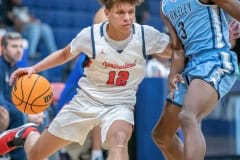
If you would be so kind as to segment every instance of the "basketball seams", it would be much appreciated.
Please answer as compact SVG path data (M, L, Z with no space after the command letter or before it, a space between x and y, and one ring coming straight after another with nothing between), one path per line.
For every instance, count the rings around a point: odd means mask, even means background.
M15 93L11 94L17 99L21 102L18 104L14 104L17 106L22 104L23 102L24 104L24 101L18 97Z
M15 97L16 98L20 101L21 101L21 102L20 104L16 104L14 105L18 106L22 104L25 104L35 106L40 107L44 106L52 104L51 103L51 102L48 104L32 104L34 103L30 104L24 101L22 101L21 100L18 96L17 98L17 95L13 94Z
M50 90L51 90L51 88L50 86L47 90L40 95L34 99L33 100L31 104L29 105L33 105L34 103L34 102L40 98L46 93ZM50 106L51 102L51 100L49 103ZM38 106L36 105L34 105L34 106Z
M22 94L21 92L22 98L21 96L22 102L24 100L24 96L22 84L24 76L23 78L23 75L20 79L22 80L20 80L21 84L20 82L20 87Z
M20 87L21 91L21 95L22 97L21 98L16 95L15 92L12 92L12 95L16 96L14 97L16 98L21 102L18 104L14 104L17 106L22 104L23 102L24 104L24 96L22 86L23 76L19 78L20 82L20 86L18 86L17 86L17 82L15 82L15 84L17 87Z
M24 112L26 112L27 105L30 98L33 90L36 84L36 83L40 76L38 74L37 77L34 82L32 86L29 94L24 108ZM32 111L32 107L31 105L31 109ZM27 76L26 78L28 78ZM22 90L23 92L23 89Z
M22 104L26 104L40 107L42 106L46 106L46 104L34 104L32 103L30 104L25 101L21 100L15 93L11 94L18 100L21 102L18 104L14 104L17 106L21 105ZM49 104L50 105L51 104L51 100ZM49 89L48 88L48 90L49 90ZM46 92L45 91L45 93L46 93ZM39 96L39 98L40 98L40 97ZM35 100L34 99L34 101L35 101ZM47 105L48 105L48 104L47 103Z

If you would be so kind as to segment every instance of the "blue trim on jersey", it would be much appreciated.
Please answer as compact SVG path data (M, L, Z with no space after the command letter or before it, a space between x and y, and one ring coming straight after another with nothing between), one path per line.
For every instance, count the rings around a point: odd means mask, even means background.
M215 11L210 8L206 8L208 9L209 19L210 17L211 29L213 37L212 39L213 41L213 47L214 49L219 48L223 48L223 47L227 46L227 43L225 38L223 34L223 29L224 31L223 26L224 28L223 23L222 10L219 8L217 8L217 10L216 14L217 14L216 18L214 17ZM221 25L220 26L215 23L217 21L219 21ZM218 43L218 41L219 35L217 34L221 34L221 40L220 38ZM218 44L221 43L224 45L219 47L218 46ZM220 31L221 32L217 32L217 27L219 27Z
M223 54L222 56L220 52L219 58L222 60L224 59L223 56ZM227 68L223 66L225 66L224 63L221 63L221 67L223 68Z
M225 61L224 60L224 55L222 55L226 52L220 52L220 56L219 54L221 61L222 59L222 68L226 69L231 72L229 73L232 74L234 73L234 61L232 56L226 53L226 55L228 59ZM228 68L224 62L226 62L227 63L228 61L231 68L229 70Z
M221 23L222 24L223 24L222 19L221 13L221 9L219 7L218 9L218 14L219 20ZM222 37L222 40L224 44L225 47L226 45L225 40L223 35ZM220 28L221 29L221 33L223 33L223 25L221 25Z
M145 41L144 29L142 25L141 26L142 40L142 50L143 56L146 60L147 57L146 54Z
M216 10L212 9L211 9L210 13L211 11L213 23L214 35L215 43L213 44L214 46L214 48L222 48L226 46L227 46L227 44L224 37L224 33L223 29L224 25L222 17L222 12L221 8L218 7Z
M147 57L146 52L145 41L144 28L141 24L142 43L142 50L143 56L146 60ZM93 59L95 59L96 55L95 41L94 38L94 27L92 24L91 29L91 37L92 43L93 55ZM103 28L104 30L104 24L107 22L103 22L100 27L100 33L101 37L104 36L104 32ZM135 34L135 26L133 23L132 27L133 31L133 34Z
M221 8L220 10L220 14L219 17L220 15L221 25L222 23L221 28L221 32L222 34L224 30L223 26L224 28L223 23L223 18L226 17L224 12ZM228 41L227 43L228 39L227 41L225 36L223 36L223 39L225 46L228 46Z
M135 34L135 25L133 23L132 27L133 31L133 34Z
M167 98L166 101L168 101L170 103L174 104L174 105L179 107L182 108L182 105L173 101L169 98Z
M96 56L95 40L94 39L94 27L92 24L91 29L91 38L92 46L93 54L92 52L93 56L92 54L94 60Z
M216 88L217 86L217 91L219 92L217 92L219 96L218 99L220 96L219 90L220 86L221 80L223 80L223 77L227 74L221 74L221 77L219 81L218 82ZM221 55L221 52L219 55L219 59L220 59L222 63L221 62L221 66L223 66L223 59Z
M211 19L213 19L210 9L211 8L207 8L209 16L209 18L211 25L211 30L213 38L212 39L213 41L212 46L213 44L212 48L215 48L215 44L214 46L215 42L215 37L214 39L215 36L214 27L213 23Z
M104 36L103 27L106 22L102 23L102 24L100 28L100 34L102 38Z
M221 30L222 36L222 40L224 44L224 47L227 46L226 40L224 35L223 34L224 30L223 32L223 26L224 28L223 23L223 19L222 10L219 8L218 7L219 13L219 19L221 23Z

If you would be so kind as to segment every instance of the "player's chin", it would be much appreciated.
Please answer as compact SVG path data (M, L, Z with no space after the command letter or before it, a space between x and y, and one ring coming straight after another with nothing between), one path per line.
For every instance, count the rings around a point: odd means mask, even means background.
M125 29L130 30L132 28L132 24L125 24L127 25L123 25L122 28Z
M125 26L121 28L121 32L125 34L130 34L131 32L132 27L127 27Z

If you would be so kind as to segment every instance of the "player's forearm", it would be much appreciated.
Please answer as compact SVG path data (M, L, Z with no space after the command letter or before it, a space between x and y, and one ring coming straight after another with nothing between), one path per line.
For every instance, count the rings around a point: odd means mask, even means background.
M170 73L173 74L178 74L182 73L183 69L184 69L185 61L185 52L182 50L174 50L172 54L171 62L171 66Z
M218 6L222 8L230 15L237 20L240 21L240 1L236 0L213 0Z
M69 50L70 50L67 46L66 48L58 50L58 51L52 53L44 59L35 65L33 66L36 72L40 72L57 66L65 63L75 57L75 55L72 55Z

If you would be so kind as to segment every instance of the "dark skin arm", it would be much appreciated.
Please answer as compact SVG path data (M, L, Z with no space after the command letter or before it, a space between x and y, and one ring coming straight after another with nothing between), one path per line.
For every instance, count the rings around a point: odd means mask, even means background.
M183 78L182 80L181 74L184 68L185 64L185 52L184 50L181 42L177 35L175 30L170 22L167 18L162 12L162 10L160 10L160 14L165 24L168 28L172 42L172 48L173 50L171 58L171 65L170 72L168 77L169 81L169 86L171 98L173 98L173 92L176 88L177 89L176 83L179 82L184 83ZM161 9L161 6L160 7Z
M204 3L214 2L212 3L214 3L225 10L227 13L237 20L240 21L240 1L236 0L210 0L212 1L206 0L200 0Z

